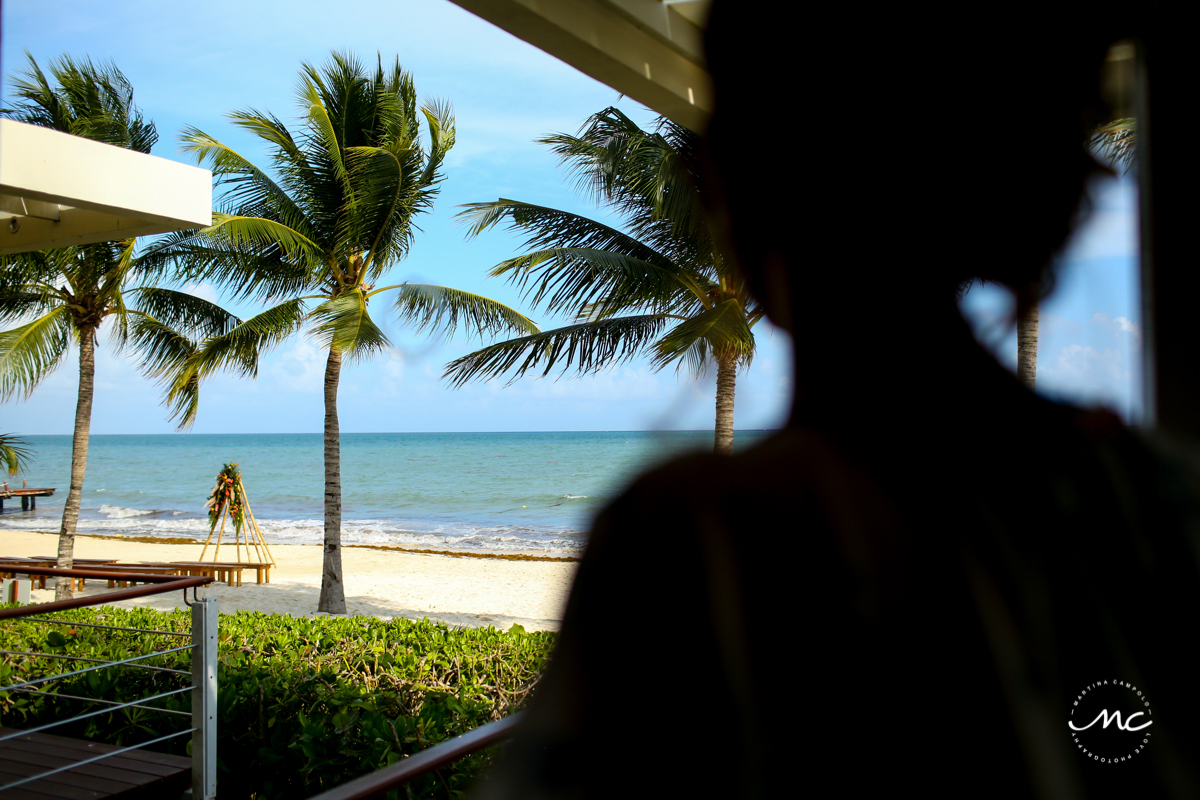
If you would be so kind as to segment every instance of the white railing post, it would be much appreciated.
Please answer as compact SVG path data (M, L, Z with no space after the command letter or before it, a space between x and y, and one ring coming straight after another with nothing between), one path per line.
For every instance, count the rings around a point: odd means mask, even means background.
M216 793L217 672L218 616L216 597L208 597L191 604L192 616L192 675L194 688L192 692L192 724L195 730L192 735L192 800L214 800Z

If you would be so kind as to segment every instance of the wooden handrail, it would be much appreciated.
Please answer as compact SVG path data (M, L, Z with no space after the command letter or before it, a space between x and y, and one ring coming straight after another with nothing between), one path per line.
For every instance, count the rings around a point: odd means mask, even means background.
M179 576L157 575L132 572L121 573L109 571L82 570L26 566L10 563L5 570L20 574L30 574L87 578L102 578L108 580L134 580L151 585L107 592L97 595L23 606L0 610L0 620L17 618L101 604L121 600L132 599L205 585L214 581L211 576Z
M417 753L400 761L311 798L309 800L367 800L378 797L446 764L508 738L512 735L523 717L523 711L489 723Z

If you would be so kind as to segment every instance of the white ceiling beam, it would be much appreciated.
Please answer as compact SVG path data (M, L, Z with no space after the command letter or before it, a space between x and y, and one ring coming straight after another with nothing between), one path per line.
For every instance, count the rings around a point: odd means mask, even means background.
M703 57L701 27L661 0L453 0L456 4L694 131L702 131L712 110L711 88ZM689 16L696 16L691 6L704 4L688 3Z
M212 192L211 173L207 170L48 129L9 120L0 120L0 254L55 248L211 225Z

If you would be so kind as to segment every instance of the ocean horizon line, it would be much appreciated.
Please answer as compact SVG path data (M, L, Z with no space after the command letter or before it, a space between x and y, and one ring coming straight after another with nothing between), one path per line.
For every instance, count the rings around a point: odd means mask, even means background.
M593 517L637 475L677 454L713 450L713 430L621 431L351 432L341 435L342 543L569 556L582 548ZM81 533L203 540L211 533L206 503L222 464L237 462L256 519L268 543L309 544L323 542L325 518L323 432L293 433L97 434L91 437L77 531ZM2 528L29 531L56 528L68 493L73 447L71 434L27 435L33 458L20 478L33 486L57 489L28 510L5 509ZM735 436L735 447L751 447L771 432L740 430Z

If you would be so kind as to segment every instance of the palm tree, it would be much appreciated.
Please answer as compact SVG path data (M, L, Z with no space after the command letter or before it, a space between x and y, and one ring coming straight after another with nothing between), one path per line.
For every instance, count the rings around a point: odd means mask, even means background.
M1097 127L1088 138L1087 145L1110 162L1124 164L1126 174L1134 165L1136 158L1136 120L1132 118L1121 118ZM1039 339L1039 305L1032 301L1018 316L1016 323L1017 335L1017 378L1031 390L1036 388L1037 355ZM960 298L969 288L973 281L969 281L960 288Z
M264 141L271 149L275 178L217 139L191 127L184 132L185 149L195 154L224 188L224 211L215 214L212 227L173 236L154 256L175 261L182 279L211 281L240 297L274 304L261 313L203 341L175 376L177 393L221 369L254 376L261 353L304 328L328 350L324 385L325 419L324 563L318 611L345 614L341 561L341 502L338 385L344 361L365 358L389 346L388 339L369 314L369 302L383 291L398 290L393 304L402 319L424 329L452 333L460 323L474 331L533 332L538 328L523 315L489 298L441 286L408 283L380 286L388 270L405 256L413 237L413 217L430 209L440 186L442 161L455 142L454 118L448 103L428 102L418 110L413 81L397 62L386 72L381 61L372 75L352 56L336 53L323 69L303 65L298 91L304 130L295 137L277 117L252 110L231 113L234 124ZM184 426L194 417L194 406L182 415ZM422 146L421 117L430 143Z
M1112 164L1123 163L1126 173L1133 167L1136 159L1136 120L1132 118L1121 118L1097 127L1088 138L1087 145ZM1017 377L1032 390L1036 385L1036 367L1039 336L1039 312L1037 303L1033 303L1017 318L1018 350Z
M717 368L715 452L732 453L736 370L749 364L755 351L754 326L765 313L714 244L702 209L697 135L663 117L651 132L644 131L617 109L611 107L590 117L577 137L560 133L543 139L575 173L581 186L622 216L627 233L576 214L507 199L469 205L461 215L470 225L468 236L475 236L507 219L509 228L526 234L529 252L503 262L492 269L492 276L506 276L550 312L573 316L573 324L487 346L447 365L446 375L456 387L478 378L494 378L515 367L514 380L536 366L544 377L558 364L587 374L651 350L657 370L674 363L700 376L712 360Z
M45 377L61 365L73 340L78 345L80 377L73 441L70 487L65 503L58 544L58 567L70 568L86 466L94 388L95 346L100 328L107 319L113 321L113 342L120 348L129 345L140 354L143 373L161 378L192 351L188 334L201 335L230 326L233 318L217 307L182 292L143 285L157 276L155 265L136 259L134 239L0 257L0 323L24 322L0 334L0 402L17 395L28 397ZM30 55L28 69L12 82L18 104L1 112L7 117L147 153L158 139L155 127L133 104L133 89L116 66L63 57L51 63L50 72L57 85L53 86ZM184 386L171 400L180 407L195 403L195 386ZM56 599L71 597L70 581L62 577L56 581Z

